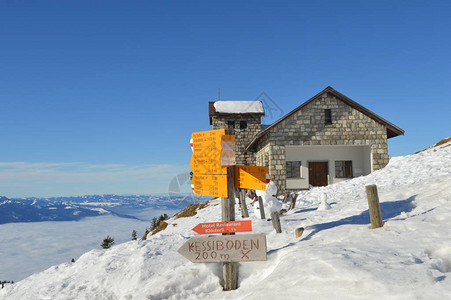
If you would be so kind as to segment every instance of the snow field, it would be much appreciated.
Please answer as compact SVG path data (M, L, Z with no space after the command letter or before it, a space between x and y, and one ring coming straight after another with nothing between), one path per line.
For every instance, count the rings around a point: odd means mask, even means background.
M94 250L83 255L73 264L63 264L31 276L0 291L0 298L7 299L45 299L274 299L447 299L451 293L451 158L450 143L414 155L392 159L387 167L369 175L333 185L300 192L297 197L296 208L281 216L282 234L276 234L270 221L259 219L259 210L249 205L250 218L253 222L253 233L267 234L268 258L266 262L239 263L239 289L224 293L220 284L221 264L193 264L177 253L177 249L189 238L196 235L191 229L199 223L220 221L220 200L213 200L194 217L168 220L168 228L145 241L133 241L118 245L108 250ZM371 229L364 186L377 184L384 224L383 228ZM295 239L294 230L299 227L305 227L303 237ZM236 220L241 218L237 209ZM329 209L317 209L330 205ZM265 208L271 206L265 201Z

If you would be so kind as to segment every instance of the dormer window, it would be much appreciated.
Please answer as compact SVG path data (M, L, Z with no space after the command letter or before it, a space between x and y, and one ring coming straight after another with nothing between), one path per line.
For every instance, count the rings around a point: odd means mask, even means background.
M331 109L326 109L324 110L325 112L325 125L331 125L332 123L332 114Z

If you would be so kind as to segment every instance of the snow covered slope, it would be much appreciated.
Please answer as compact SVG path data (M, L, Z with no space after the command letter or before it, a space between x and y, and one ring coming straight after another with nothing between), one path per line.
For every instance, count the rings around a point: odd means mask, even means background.
M296 208L281 217L282 234L275 234L270 221L260 220L250 207L254 233L267 233L268 257L267 262L249 262L239 264L239 290L224 293L219 283L221 271L220 264L192 264L176 252L187 238L197 235L190 229L199 223L221 220L219 200L211 201L209 206L190 218L170 219L168 228L144 241L134 241L118 245L108 250L94 250L83 255L74 263L61 264L0 290L0 299L289 299L446 299L451 293L451 142L414 155L392 159L387 167L364 177L300 193L297 198ZM371 230L364 186L377 183L385 227ZM294 229L305 226L303 237L295 239ZM326 201L331 209L316 209Z

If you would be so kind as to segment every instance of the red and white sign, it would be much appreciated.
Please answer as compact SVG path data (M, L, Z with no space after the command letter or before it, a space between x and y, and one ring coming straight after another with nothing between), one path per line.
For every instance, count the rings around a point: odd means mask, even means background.
M242 221L233 221L221 222L201 223L191 229L199 234L220 234L224 233L247 232L252 232L252 222L249 220Z

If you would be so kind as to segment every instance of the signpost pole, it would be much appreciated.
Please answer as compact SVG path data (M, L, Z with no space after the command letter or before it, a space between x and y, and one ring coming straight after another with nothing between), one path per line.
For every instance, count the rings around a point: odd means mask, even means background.
M232 167L228 167L227 173L227 177L228 187L227 185L228 193L228 198L221 198L222 214L222 221L235 221L235 213L234 176L234 166L230 166ZM237 269L237 262L223 262L223 288L225 291L237 289L238 278ZM222 235L232 235L235 233L226 233Z

